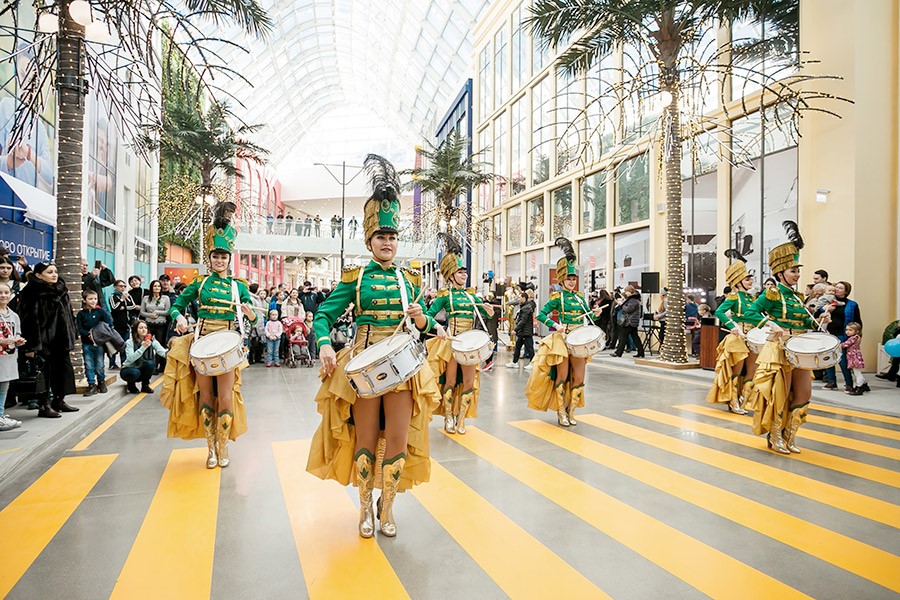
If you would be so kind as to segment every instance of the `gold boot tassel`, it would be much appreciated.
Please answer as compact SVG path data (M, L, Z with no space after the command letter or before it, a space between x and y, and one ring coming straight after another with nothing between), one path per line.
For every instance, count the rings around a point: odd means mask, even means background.
M791 453L799 453L802 451L796 445L796 435L802 423L805 419L808 409L808 403L801 406L790 409L790 420L786 429L787 435L785 442L788 449Z
M375 456L365 448L361 448L356 454L357 484L359 489L360 509L358 529L360 537L371 538L374 534L373 492L375 479Z
M218 463L219 467L224 468L230 464L227 447L233 418L231 411L227 410L223 410L218 415L217 432L216 439L217 443Z
M567 409L567 415L570 426L576 426L577 423L574 417L576 407L583 406L584 388L583 384L572 388Z
M556 385L555 390L557 394L558 404L557 414L558 416L558 424L563 427L568 427L570 425L566 411L566 395L565 391L566 387L566 382L562 382Z
M448 433L456 433L457 430L455 421L452 413L453 397L453 387L451 386L444 390L442 398L442 405L444 412L444 430Z
M466 430L464 422L468 410L474 398L474 390L469 390L462 393L460 398L459 411L456 421L456 432L459 434L465 434Z
M773 413L773 417L768 436L768 446L777 452L783 454L791 454L785 443L782 432L783 416L776 408Z
M200 406L200 415L204 428L208 445L208 456L206 465L208 469L215 468L218 464L218 459L216 449L216 418L214 410L211 406L204 404Z
M392 510L394 501L396 496L405 462L406 454L401 452L395 457L385 461L382 468L383 474L383 484L382 493L378 501L378 512L377 516L380 522L381 533L388 537L395 537L397 531Z

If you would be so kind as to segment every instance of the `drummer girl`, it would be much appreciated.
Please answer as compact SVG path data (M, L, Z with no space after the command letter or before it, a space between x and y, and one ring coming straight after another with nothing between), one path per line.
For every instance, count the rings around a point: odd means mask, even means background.
M559 237L555 244L566 253L557 263L557 279L562 287L561 291L553 293L538 315L538 320L550 328L552 334L544 338L532 363L534 365L525 390L529 408L545 411L549 408L557 409L558 425L565 427L577 425L574 416L575 408L584 406L584 385L586 358L570 356L565 341L565 335L582 326L586 315L594 321L598 320L602 312L601 308L590 309L582 293L574 290L578 286L577 263L574 249L568 239ZM554 311L558 311L559 323L554 322L549 316Z
M418 332L429 332L434 326L434 320L425 314L419 297L420 275L395 266L393 260L397 252L400 204L398 197L399 179L391 163L378 155L369 155L364 164L374 192L365 205L364 231L366 244L373 258L365 267L352 266L344 269L341 281L316 312L314 326L322 367L322 384L316 397L321 421L312 441L307 470L322 479L334 479L344 485L352 482L358 486L360 501L359 534L366 539L374 535L373 488L382 487L382 494L377 502L381 533L392 538L397 532L392 507L396 494L428 480L430 475L428 422L440 399L440 392L431 368L426 362L411 379L379 397L359 398L343 370L351 355L391 336L403 319L412 319ZM353 342L336 354L331 346L330 333L332 325L352 302L357 306L357 330Z
M196 335L185 335L171 339L160 400L169 409L168 436L186 439L206 438L208 445L207 468L226 467L230 464L227 447L228 439L234 440L246 431L246 417L241 392L241 370L247 366L246 359L226 373L213 377L198 374L193 369L190 359L190 348L195 339L219 331L239 329L236 308L239 304L241 311L253 323L257 317L252 308L250 293L245 283L228 275L236 231L229 221L236 206L228 201L217 205L213 224L206 233L206 247L210 248L208 259L209 275L197 278L176 298L170 311L177 333L184 334L188 329L188 322L184 315L193 300L199 300L198 321Z
M428 359L442 387L442 402L437 412L444 415L444 429L449 433L466 434L465 417L477 417L477 406L480 383L480 373L476 365L459 365L453 355L450 340L445 337L438 337L428 341ZM432 318L443 310L446 314L449 335L454 336L473 329L475 317L473 303L483 315L489 318L494 315L494 308L475 297L473 288L465 288L467 273L460 245L447 234L441 233L440 237L444 242L447 251L440 263L440 272L449 287L440 290L426 313Z
M786 359L784 344L790 337L817 328L815 322L806 311L803 297L793 290L800 278L799 252L804 244L796 223L786 220L783 224L790 241L771 249L768 259L771 270L777 281L777 286L768 289L756 299L755 306L763 315L761 326L766 324L771 328L772 336L760 352L748 404L753 411L753 430L756 435L767 434L768 446L781 454L799 453L800 449L796 446L796 434L801 424L805 422L811 395L812 374L803 370L795 370Z
M742 398L745 402L752 387L752 380L756 370L757 354L750 349L745 341L747 332L763 323L765 319L754 306L754 298L749 291L753 284L753 275L747 271L745 258L736 250L730 248L724 254L733 261L726 270L726 280L732 291L714 312L721 326L733 334L726 336L717 348L717 355L714 385L707 395L707 401L711 403L726 403L730 411L739 414L749 414L742 406Z

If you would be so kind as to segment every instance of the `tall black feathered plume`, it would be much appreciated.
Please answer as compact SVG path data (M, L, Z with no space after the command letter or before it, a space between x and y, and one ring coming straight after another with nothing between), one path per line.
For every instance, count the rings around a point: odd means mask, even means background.
M729 249L724 252L725 256L733 261L741 261L745 263L748 261L738 250L734 249Z
M445 252L452 253L462 256L463 252L461 245L453 236L443 232L438 232L438 242L443 245Z
M555 241L555 245L561 249L564 253L567 260L571 261L575 261L577 259L575 251L571 241L564 237L558 237Z
M213 220L213 224L216 229L223 229L231 223L231 218L236 211L236 204L229 201L217 203L214 209Z
M787 220L782 223L782 224L788 236L788 241L794 244L798 251L804 247L804 241L800 233L797 223L793 221Z
M368 154L363 165L372 188L372 197L378 200L397 200L401 187L400 179L392 163L382 156L374 154Z

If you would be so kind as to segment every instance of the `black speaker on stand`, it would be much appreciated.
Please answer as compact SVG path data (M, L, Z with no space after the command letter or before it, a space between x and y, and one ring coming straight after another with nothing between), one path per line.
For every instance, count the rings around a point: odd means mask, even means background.
M641 294L658 294L660 290L660 272L641 272Z

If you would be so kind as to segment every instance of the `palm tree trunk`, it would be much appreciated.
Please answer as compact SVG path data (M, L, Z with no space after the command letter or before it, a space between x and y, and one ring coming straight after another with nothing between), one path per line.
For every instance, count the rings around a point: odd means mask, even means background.
M60 26L58 34L58 60L56 81L59 101L59 128L57 186L57 220L55 260L61 277L66 283L73 306L80 306L82 288L80 271L82 230L83 146L85 84L82 53L84 29L70 18L68 8L69 0L61 0L59 4L60 14ZM78 341L71 357L78 379L83 373L82 354Z
M668 291L666 312L665 337L661 350L661 358L666 361L680 363L687 363L684 323L685 299L683 293L684 280L682 222L682 198L681 165L682 139L680 128L679 102L677 85L671 85L672 101L665 109L663 133L660 150L663 154L664 181L666 202L666 258Z

